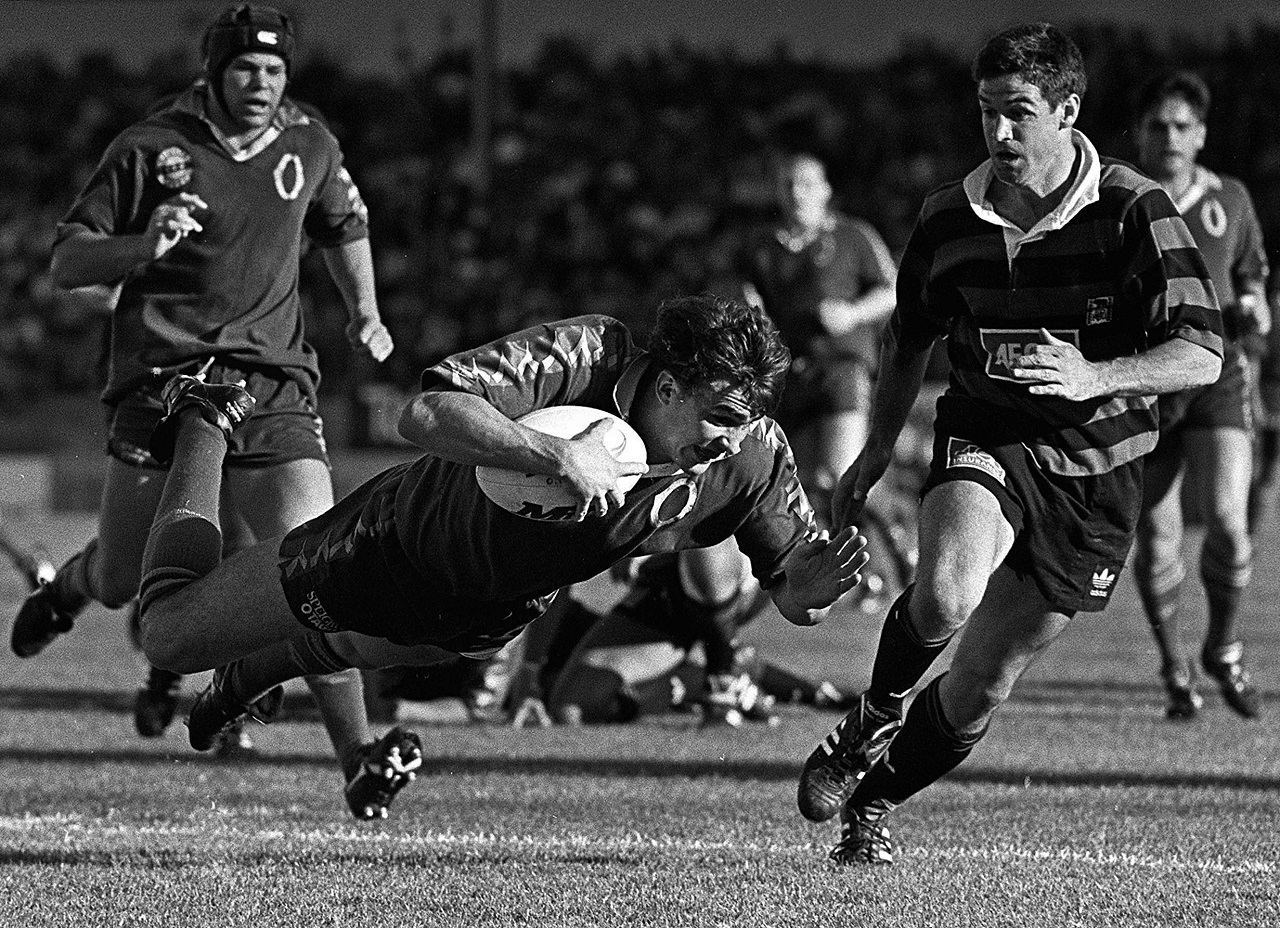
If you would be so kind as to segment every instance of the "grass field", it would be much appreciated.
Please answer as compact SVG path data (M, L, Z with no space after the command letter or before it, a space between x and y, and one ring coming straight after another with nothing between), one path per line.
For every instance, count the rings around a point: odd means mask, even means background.
M1081 617L1021 685L967 765L893 814L899 861L893 868L836 870L824 858L836 828L808 825L795 812L794 789L800 763L838 716L788 709L777 728L694 729L678 718L627 727L533 730L454 725L421 728L430 758L426 774L401 795L388 821L364 825L348 818L324 735L300 690L292 690L287 719L253 732L264 756L246 763L219 762L188 750L180 723L156 743L134 736L129 708L142 663L125 641L122 613L93 612L41 657L25 661L0 653L0 926L349 926L368 925L797 926L1260 926L1280 924L1280 622L1280 535L1265 536L1245 629L1256 676L1269 697L1262 721L1236 719L1213 692L1201 717L1187 725L1164 722L1154 654L1127 578L1108 614ZM853 686L865 682L878 622L848 611L821 629L792 629L774 615L752 634L761 650ZM13 523L60 558L76 548L92 529L86 517L69 516ZM0 570L0 627L5 631L23 592L16 575ZM1193 597L1186 628L1199 634L1199 607Z

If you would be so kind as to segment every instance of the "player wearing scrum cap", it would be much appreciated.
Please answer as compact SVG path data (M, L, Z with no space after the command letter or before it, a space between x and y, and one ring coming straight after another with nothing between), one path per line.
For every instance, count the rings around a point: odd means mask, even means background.
M224 10L203 37L204 73L188 90L118 135L57 230L51 271L61 287L123 283L111 324L109 371L102 398L112 409L98 536L25 601L13 625L12 648L21 657L33 656L53 641L91 601L118 608L137 596L143 550L164 481L164 464L148 451L149 436L163 412L160 391L177 372L211 383L244 382L259 400L258 413L227 452L224 505L253 536L276 536L328 508L333 502L329 465L315 400L319 374L315 352L304 338L298 290L299 260L304 236L320 249L351 317L347 333L354 349L381 362L393 348L377 308L366 212L332 132L285 94L295 43L290 19L269 7L241 5ZM371 741L358 678L354 673L310 681L349 781L356 785L351 807L358 816L383 812L360 792L360 771ZM178 676L155 670L138 695L134 721L145 736L162 735L176 708Z

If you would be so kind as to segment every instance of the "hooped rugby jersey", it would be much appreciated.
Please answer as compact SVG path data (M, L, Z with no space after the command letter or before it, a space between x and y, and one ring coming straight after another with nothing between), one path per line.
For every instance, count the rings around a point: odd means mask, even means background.
M797 478L793 457L782 431L767 417L753 425L737 454L712 464L703 474L693 475L671 468L655 468L660 475L642 477L619 508L581 522L544 522L515 515L490 502L477 485L474 468L426 455L386 476L395 483L394 530L384 538L404 552L389 551L388 563L407 560L414 576L405 578L406 590L429 586L433 598L450 606L440 621L474 622L465 603L520 603L595 576L627 556L670 552L691 547L708 547L733 535L766 589L781 583L785 558L815 528L813 513ZM446 359L423 373L423 390L462 391L483 397L510 419L549 405L584 404L625 417L649 361L623 324L608 316L590 315L537 326Z
M1154 397L1116 397L1077 401L1029 394L1027 384L1012 377L1010 362L1039 341L1041 327L1076 346L1089 361L1101 361L1136 354L1173 338L1185 339L1222 355L1222 323L1212 283L1185 223L1162 188L1124 163L1099 158L1090 141L1076 131L1079 169L1060 207L1025 234L997 215L985 200L992 174L989 160L962 181L946 185L926 198L899 268L896 309L890 320L892 336L901 344L923 347L945 336L952 371L948 394L970 405L974 419L1027 446L1047 471L1070 476L1102 474L1139 457L1154 448L1158 426Z
M320 375L314 351L305 341L298 292L298 269L303 233L319 247L330 247L367 237L367 213L358 191L343 165L338 142L326 127L288 99L281 104L268 144L238 159L221 143L205 113L206 85L199 82L172 103L122 132L113 142L57 231L59 240L83 231L112 235L140 234L158 204L185 191L198 195L209 207L193 213L204 229L185 238L159 259L145 264L125 279L112 322L110 366L103 399L113 403L150 377L210 357L284 369L312 394Z

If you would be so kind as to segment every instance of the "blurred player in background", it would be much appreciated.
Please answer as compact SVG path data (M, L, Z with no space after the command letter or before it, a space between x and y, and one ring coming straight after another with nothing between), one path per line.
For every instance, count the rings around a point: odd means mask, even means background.
M782 387L790 357L765 314L739 301L693 297L666 301L658 311L648 351L637 349L626 326L607 316L585 316L541 325L448 358L423 373L423 391L404 409L400 432L425 452L418 460L382 472L317 519L223 560L218 514L222 456L239 431L253 426L253 398L242 388L175 377L165 391L167 415L153 445L163 457L165 436L176 432L176 451L146 554L141 594L143 641L152 660L177 670L218 669L188 719L192 746L207 749L220 729L248 713L269 713L278 702L279 684L302 673L428 665L462 656L484 659L498 652L542 612L558 590L598 575L626 557L686 550L734 538L782 615L797 625L814 625L858 582L863 540L850 528L829 537L817 531L784 436L768 416ZM510 513L489 500L475 479L481 464L561 477L579 502L569 522L546 522ZM617 461L605 446L606 420L569 439L555 438L513 421L533 410L568 404L598 408L627 419L646 444L648 463ZM416 741L401 743L401 769L385 783L392 793L406 782L422 755ZM617 481L630 473L644 476L624 495Z
M1135 544L1134 577L1160 653L1169 719L1193 718L1203 701L1195 686L1193 666L1184 653L1178 624L1185 567L1183 560L1183 498L1196 502L1205 530L1198 571L1207 599L1208 622L1200 654L1201 667L1218 685L1228 705L1245 718L1259 713L1260 699L1243 666L1243 646L1236 623L1251 574L1253 557L1248 518L1252 463L1252 375L1244 344L1267 337L1271 321L1266 295L1267 265L1261 230L1250 195L1239 180L1210 171L1196 162L1205 146L1210 91L1194 72L1179 70L1154 76L1140 90L1135 107L1138 165L1168 192L1200 249L1218 296L1226 336L1221 376L1214 383L1160 396L1160 441L1145 463L1143 512Z
M1271 314L1271 328L1265 339L1258 339L1254 352L1247 349L1255 346L1254 341L1246 342L1246 350L1256 371L1254 469L1249 502L1249 524L1251 537L1256 538L1273 515L1280 492L1280 273L1272 273L1269 284L1268 298Z
M802 481L824 519L835 480L848 469L866 441L868 407L881 327L893 309L896 268L882 237L868 222L840 214L831 207L833 191L822 163L811 154L796 154L783 158L776 178L782 221L762 234L749 248L742 271L747 299L762 306L775 322L794 357L786 389L776 417L794 448Z
M694 551L626 560L615 567L611 577L627 585L626 593L603 615L563 591L546 613L530 626L510 654L510 679L503 697L515 723L622 723L674 711L694 713L705 724L773 721L777 702L804 704L822 708L839 707L847 698L831 681L809 679L772 661L740 641L741 633L767 609L770 599L750 572L750 562L740 557L742 568L731 595L714 610L685 593L696 578L687 576Z
M295 43L290 20L272 8L241 5L223 11L204 34L204 75L193 87L116 138L58 230L51 270L63 288L124 282L111 321L109 366L103 400L112 408L106 476L97 537L27 599L14 622L11 647L21 657L36 655L70 627L91 600L116 609L137 595L144 547L164 483L164 468L148 451L149 436L163 412L161 389L175 373L184 372L210 384L243 381L259 400L259 413L227 452L225 507L252 536L276 536L328 508L334 502L329 464L315 401L320 372L314 351L304 340L298 289L299 264L304 235L320 249L351 316L347 331L352 347L378 361L388 356L393 344L377 310L366 211L328 127L284 95ZM371 742L358 673L308 678L349 781L356 784ZM137 698L135 721L143 736L161 736L176 710L180 675L156 668Z
M983 46L972 66L989 157L962 181L944 185L926 199L900 265L896 308L885 331L867 445L836 488L835 524L857 524L869 491L883 475L922 383L934 341L945 336L952 373L949 388L937 403L933 465L920 506L920 559L914 583L893 604L882 628L869 687L856 707L808 757L797 789L800 812L814 822L841 815L842 837L830 856L839 864L888 864L894 856L885 816L968 758L1022 674L1078 613L1104 609L1126 560L1140 514L1142 458L1157 443L1156 395L1215 381L1221 368L1221 322L1212 285L1190 234L1164 190L1125 164L1104 160L1076 126L1087 79L1078 47L1053 25L1038 23L1005 30ZM962 627L949 670L930 681L906 708L906 699Z

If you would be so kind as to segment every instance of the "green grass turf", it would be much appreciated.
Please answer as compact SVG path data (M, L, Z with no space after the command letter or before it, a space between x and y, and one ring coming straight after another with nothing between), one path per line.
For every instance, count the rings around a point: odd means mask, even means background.
M893 814L899 861L893 868L837 870L824 859L837 827L806 824L795 811L794 784L802 760L838 717L788 708L777 728L695 729L679 718L597 729L514 730L482 726L421 727L430 760L422 776L400 796L388 821L366 825L349 819L322 729L294 687L287 720L253 731L263 757L244 763L220 762L188 750L180 723L158 742L135 737L128 708L142 663L123 638L123 615L93 611L41 657L25 661L0 653L0 926L335 926L412 923L423 925L974 926L1276 925L1280 908L1280 731L1277 539L1267 535L1244 627L1256 676L1267 693L1266 717L1253 723L1235 718L1212 692L1202 716L1188 725L1164 722L1155 658L1126 577L1109 613L1081 617L1026 678L969 762ZM852 686L866 681L877 618L845 613L821 629L792 629L774 615L751 634L762 651ZM82 517L15 523L63 557L92 530ZM0 571L2 628L23 594L16 577ZM1189 596L1188 638L1200 633L1199 605Z

